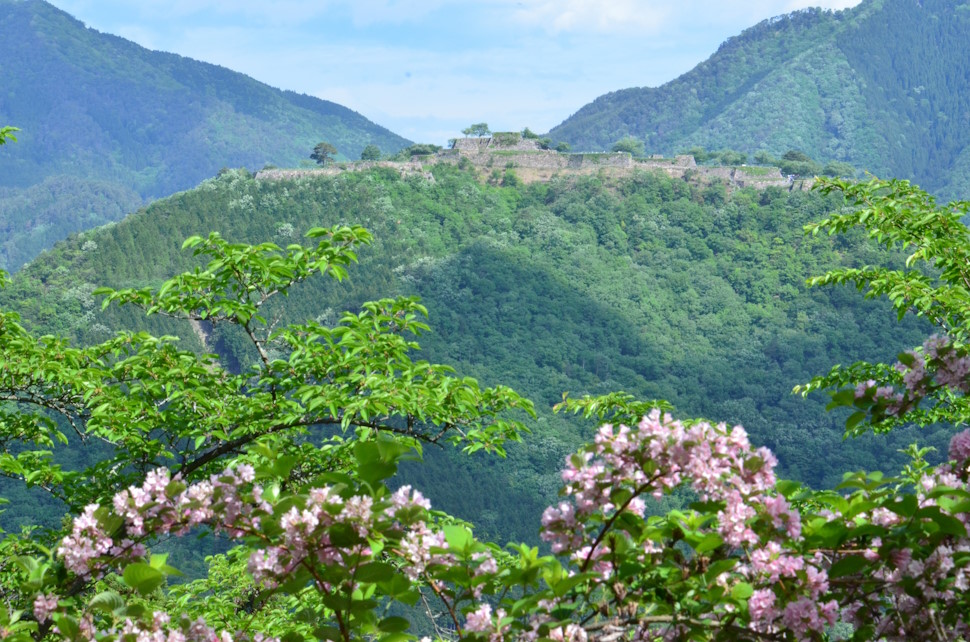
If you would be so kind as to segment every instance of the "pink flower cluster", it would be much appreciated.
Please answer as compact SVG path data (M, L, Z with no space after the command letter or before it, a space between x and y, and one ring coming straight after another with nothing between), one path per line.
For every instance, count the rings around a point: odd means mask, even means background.
M135 621L128 619L118 627L107 630L95 632L93 624L89 616L85 617L80 626L81 639L86 640L104 642L108 640L135 640L139 642L278 642L278 638L266 636L259 632L253 635L243 634L232 635L226 631L218 632L200 619L192 621L183 618L180 622L172 622L168 614L161 612L154 612L148 621Z
M465 632L483 634L492 642L502 642L509 629L508 623L503 621L507 615L503 609L498 609L493 617L491 606L487 603L481 605L475 610L467 614L464 628Z
M766 633L785 626L804 639L818 634L836 621L835 602L818 602L827 587L827 572L814 560L805 560L788 542L801 536L801 516L783 497L773 494L775 458L766 448L753 449L743 428L699 422L687 426L655 410L635 427L604 425L587 451L570 459L563 473L566 494L573 500L546 509L541 537L558 553L571 553L580 571L594 571L607 583L613 573L611 540L602 534L619 511L644 516L643 496L659 497L686 483L705 501L722 502L724 507L716 513L715 530L729 548L752 551L746 562L735 567L735 581L747 581L765 586L753 596L749 611L752 628ZM641 551L644 564L666 547L648 538ZM774 591L781 579L791 588L787 591Z
M207 526L235 537L250 536L262 541L264 546L251 554L248 567L255 580L271 587L302 565L318 569L334 568L338 586L321 580L318 591L354 590L353 585L341 586L346 570L373 560L372 544L376 542L399 549L406 575L413 580L431 564L449 562L449 556L438 551L448 548L442 534L430 532L424 520L431 504L417 491L406 485L380 501L369 495L350 495L331 486L313 487L304 495L289 498L286 513L275 515L275 505L265 499L264 488L253 484L255 473L251 466L242 465L186 487L162 468L149 473L141 486L133 486L115 495L113 516L108 510L91 504L72 524L71 533L62 540L57 552L69 570L82 577L98 576L144 558L145 548L128 538L152 535L182 534L197 526ZM46 620L57 607L57 597L38 596L33 607L38 620ZM163 639L159 630L141 630L135 622L128 633L140 639L179 640L179 632L167 631ZM259 530L266 520L277 520L282 533L271 538ZM121 526L107 533L104 525L120 517ZM330 537L335 527L341 531L341 544L334 544ZM356 534L356 541L347 540L350 532ZM316 577L327 577L325 571Z
M196 526L206 524L237 535L258 525L258 520L248 519L256 508L263 510L270 508L261 501L253 505L245 504L239 493L243 486L253 481L255 475L251 466L243 465L236 470L228 469L221 474L187 488L180 482L172 480L167 469L162 468L150 472L141 486L133 486L116 494L113 500L114 514L123 519L120 539L115 539L116 534L105 532L97 513L105 511L95 504L87 506L81 516L73 521L71 533L61 541L57 551L68 569L81 576L97 575L112 567L144 557L144 547L130 538L142 538L147 534L182 534ZM254 494L258 497L263 489L256 487Z
M907 351L907 363L899 362L894 367L902 376L902 389L898 390L892 385L879 386L875 380L868 380L855 385L855 399L860 400L869 397L877 407L876 415L901 416L915 407L934 390L942 388L963 394L970 393L970 354L954 345L949 338L934 335L925 341L922 351Z
M951 463L925 472L913 496L907 499L877 484L851 495L863 508L844 512L833 508L803 517L775 488L775 457L764 448L753 449L743 429L701 422L685 424L655 410L635 427L603 425L591 446L570 458L563 473L565 500L545 510L541 537L566 561L558 572L591 574L591 595L608 596L633 637L679 639L698 635L697 622L710 629L745 626L744 635L816 640L841 617L857 627L871 627L879 639L970 638L966 612L970 612L970 514L963 499L970 494L970 431L956 435L950 445ZM427 526L428 500L407 485L390 494L359 494L346 487L320 486L285 498L286 510L278 510L279 499L256 484L253 468L241 466L186 487L162 468L147 476L145 482L115 495L112 509L87 506L57 550L68 569L85 578L143 558L145 549L135 540L151 535L179 534L201 524L261 544L249 559L249 572L267 587L281 584L303 568L309 569L319 592L357 591L351 570L376 559L375 549L398 557L401 573L411 581L424 580L449 607L454 625L468 635L491 642L546 639L586 642L591 632L552 614L570 607L569 596L546 594L530 612L513 617L483 601L483 593L503 590L503 571L487 548L450 552L444 534ZM646 586L652 570L666 564L672 573L708 582L705 592L716 596L709 609L688 620L651 615L652 589L627 585L616 577L619 568L629 575L632 564L643 567L636 583ZM171 626L162 614L152 621L128 622L117 631L95 633L90 615L85 615L80 626L85 639L109 637L179 642L226 640L200 621ZM693 540L682 538L679 522L647 521L645 498L661 497L685 484L708 506L675 518L690 521ZM828 526L845 533L833 550L817 546L803 537L803 518L813 534ZM58 617L58 595L42 594L34 598L34 615L41 623ZM678 541L708 543L704 553L670 556ZM719 574L707 577L702 564L705 556L722 564ZM834 564L857 562L856 571L828 575ZM578 600L604 615L605 606L586 596ZM937 346L932 360L949 353ZM639 622L635 613L650 615Z
M901 509L893 510L881 507L856 515L845 523L876 524L890 529L886 537L873 537L863 555L871 564L867 571L868 578L878 584L879 591L850 590L842 600L847 621L857 626L873 626L875 638L901 642L910 640L963 639L970 637L967 596L970 585L970 535L970 514L950 498L950 490L960 500L970 492L970 485L958 474L964 470L970 431L964 431L952 438L950 455L953 462L928 470L915 490L916 512L911 516ZM945 520L959 520L963 531L940 537L936 525ZM906 533L925 532L919 540ZM904 501L890 495L890 503ZM890 538L894 531L901 533L899 538Z

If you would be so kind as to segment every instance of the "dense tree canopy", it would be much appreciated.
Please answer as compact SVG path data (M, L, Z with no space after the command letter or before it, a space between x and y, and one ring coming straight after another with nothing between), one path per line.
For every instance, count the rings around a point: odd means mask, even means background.
M154 287L93 289L87 296L190 323L204 349L218 328L232 328L254 357L250 360L177 349L172 337L124 331L82 348L54 335L34 336L13 312L0 311L0 473L59 501L65 518L0 538L0 629L11 640L243 639L406 640L423 634L471 640L708 639L955 639L970 634L970 534L970 430L954 434L945 463L931 466L925 449L909 448L910 464L894 479L875 473L848 473L838 493L778 479L774 453L751 444L743 427L673 419L667 401L640 401L625 393L563 398L557 409L599 425L594 438L565 462L561 500L544 511L540 531L549 555L527 544L484 542L463 522L433 509L423 493L395 476L401 466L419 461L428 444L497 453L529 432L522 421L535 416L532 403L504 385L483 386L445 366L414 360L427 311L413 296L362 302L355 311L290 324L273 304L301 283L322 275L341 282L373 236L359 226L310 227L304 244L230 243L215 233L186 239L198 266ZM833 387L832 407L852 407L848 433L897 430L905 424L964 426L969 419L970 234L962 223L970 203L943 205L904 181L827 182L822 190L843 193L849 204L807 230L843 235L858 227L881 244L910 251L905 267L841 267L811 280L814 285L853 283L870 296L887 296L901 318L909 311L926 318L940 331L894 365L862 363L836 368L800 388L804 392ZM206 533L222 536L234 548L208 560L208 576L179 585L168 584L180 572L152 549L167 539ZM82 468L66 466L54 456L55 446L69 442L89 455ZM292 239L293 226L278 224L275 235Z

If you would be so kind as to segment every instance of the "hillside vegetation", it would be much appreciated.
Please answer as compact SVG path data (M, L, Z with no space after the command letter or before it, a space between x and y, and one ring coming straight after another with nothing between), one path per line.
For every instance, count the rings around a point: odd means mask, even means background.
M0 257L0 268L17 269L42 249L71 233L121 218L146 200L189 188L226 166L258 168L267 163L294 166L308 157L315 144L324 140L334 144L342 158L357 158L369 143L391 153L410 143L343 106L308 96L277 90L238 73L173 54L148 50L121 38L86 28L81 22L41 0L0 0L0 122L20 127L18 144L8 146L0 160L0 229L5 231Z
M963 85L970 72L970 55L964 43L970 28L970 8L960 0L865 0L855 8L838 12L809 9L767 20L726 41L710 58L684 75L658 88L627 88L598 97L548 133L580 150L605 149L628 134L642 140L648 153L673 153L698 146L711 150L732 149L751 154L762 151L778 156L788 150L799 150L820 161L843 161L878 175L910 179L932 191L954 199L970 188L970 99Z
M830 268L894 261L858 237L806 237L801 226L839 208L841 201L814 193L743 189L728 194L721 185L700 186L646 172L616 181L587 176L528 185L484 186L472 172L438 164L429 178L385 169L287 181L256 181L245 171L227 171L192 190L159 201L119 223L76 236L35 260L0 295L0 307L20 311L26 324L36 330L72 335L82 342L102 341L119 328L147 327L157 333L179 335L183 346L201 349L198 330L114 306L102 312L94 286L154 285L194 264L180 246L184 237L216 231L232 242L296 243L311 226L361 223L376 237L342 284L307 282L268 313L289 321L337 322L341 311L393 294L419 294L429 311L432 332L420 338L425 359L448 364L488 385L508 384L535 402L539 416L524 444L510 449L508 460L456 458L430 447L425 455L435 464L406 471L428 493L437 506L474 519L484 533L534 540L537 515L558 489L558 466L580 441L590 439L590 425L550 412L561 397L624 390L645 399L665 398L684 414L742 423L757 441L778 453L785 474L819 487L835 485L845 469L899 469L904 457L897 451L913 440L941 444L949 433L900 431L888 436L842 441L844 415L824 413L824 396L794 397L791 388L839 362L889 358L919 342L927 329L908 317L897 325L885 306L843 289L806 290L804 279ZM243 338L222 325L200 328L208 349L218 351L226 364L238 370L257 358Z

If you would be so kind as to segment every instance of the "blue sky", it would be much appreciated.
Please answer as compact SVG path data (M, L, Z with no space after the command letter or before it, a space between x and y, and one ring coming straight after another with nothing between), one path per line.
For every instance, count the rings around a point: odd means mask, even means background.
M543 133L601 94L632 86L656 86L677 77L711 55L725 39L766 18L809 6L839 9L856 5L857 0L133 0L53 0L53 4L98 30L122 36L152 49L168 51L231 68L274 86L338 102L412 140L442 144L472 122L487 122L494 131L519 130L526 126Z

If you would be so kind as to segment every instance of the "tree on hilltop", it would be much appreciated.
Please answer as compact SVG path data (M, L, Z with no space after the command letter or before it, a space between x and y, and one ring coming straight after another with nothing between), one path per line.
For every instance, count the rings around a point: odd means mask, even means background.
M487 123L482 122L473 124L461 131L467 136L474 136L481 137L490 135L491 132Z
M644 145L643 141L633 136L628 135L614 143L611 149L614 152L627 152L634 156L642 156L644 153Z
M784 153L779 163L779 165L783 174L801 177L817 176L822 173L822 166L805 153L798 150L789 150Z
M362 151L360 156L360 160L365 161L373 161L380 160L381 156L381 150L376 145L370 144L365 147Z
M315 146L310 156L311 159L315 161L321 166L325 166L331 162L338 151L332 144L322 141Z

